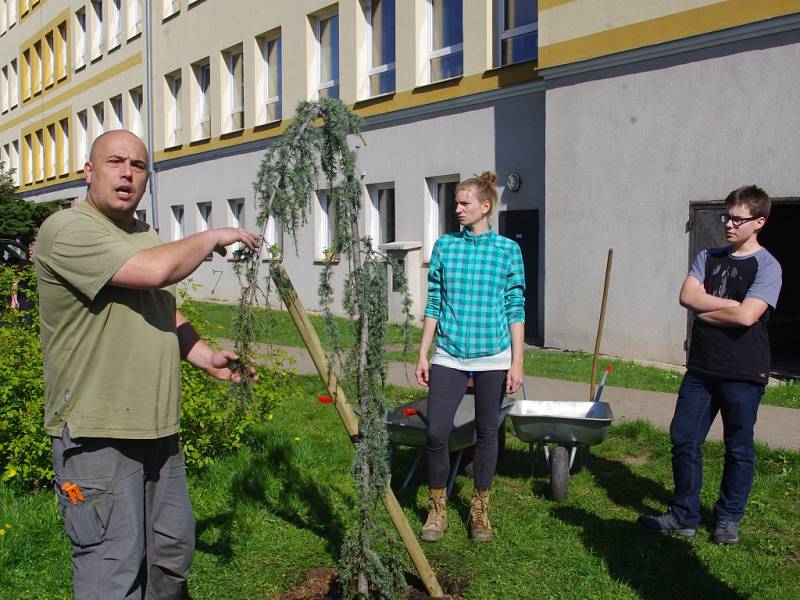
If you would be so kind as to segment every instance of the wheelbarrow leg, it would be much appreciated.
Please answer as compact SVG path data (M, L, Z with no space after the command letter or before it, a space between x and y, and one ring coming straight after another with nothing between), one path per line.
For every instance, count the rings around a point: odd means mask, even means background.
M459 469L464 450L462 449L457 452L454 465L452 466L447 488L447 497L449 498L450 495L454 486L455 479Z
M402 491L408 486L412 479L421 461L422 457L425 452L425 448L421 448L417 454L412 465L409 470L406 476L400 489Z

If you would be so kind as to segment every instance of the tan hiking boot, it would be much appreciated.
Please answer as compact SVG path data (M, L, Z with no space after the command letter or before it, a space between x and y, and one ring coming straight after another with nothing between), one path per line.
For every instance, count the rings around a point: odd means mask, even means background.
M469 516L469 528L471 539L478 541L490 541L494 538L488 515L489 500L490 490L479 490L475 489L473 496Z
M448 526L447 507L447 495L446 488L429 490L429 512L426 522L422 528L420 534L421 541L434 542L440 540Z

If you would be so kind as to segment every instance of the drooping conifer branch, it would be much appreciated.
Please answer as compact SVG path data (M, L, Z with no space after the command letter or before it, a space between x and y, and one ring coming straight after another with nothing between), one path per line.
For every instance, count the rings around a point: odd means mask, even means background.
M258 248L253 252L240 252L236 268L242 288L234 329L236 351L242 356L250 356L260 325L253 309L260 304L268 305L271 277L260 275L261 260L275 258L278 249L265 247L264 237L270 217L292 237L297 248L296 233L307 221L311 198L321 177L326 181L331 212L335 212L335 233L331 246L325 250L326 260L321 273L318 293L332 347L331 364L337 365L346 394L358 400L361 419L352 471L357 481L358 505L358 523L346 536L339 563L339 574L346 596L393 598L405 588L399 542L378 523L377 512L389 481L388 440L384 420L386 406L383 391L387 365L385 350L388 315L387 264L391 264L406 291L402 270L391 258L381 254L359 230L363 191L355 150L349 146L349 137L359 135L359 118L336 99L323 98L316 102L300 102L294 119L280 140L269 148L260 166L255 184L257 203L257 223L261 230ZM334 321L333 306L334 301L333 274L341 262L345 268L341 305L349 317L350 332L355 343L349 348L344 348ZM240 400L247 401L251 392L246 380L235 392ZM410 317L410 299L405 291L406 341ZM271 274L277 263L269 262Z

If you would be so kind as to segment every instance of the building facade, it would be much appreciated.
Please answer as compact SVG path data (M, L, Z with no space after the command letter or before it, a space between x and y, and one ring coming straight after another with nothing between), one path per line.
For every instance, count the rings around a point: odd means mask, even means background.
M800 0L656 0L616 3L587 0L241 0L0 0L0 159L15 170L20 193L31 200L80 199L84 193L81 171L92 141L100 132L123 127L147 140L153 156L152 194L143 197L139 212L167 242L213 226L240 225L255 230L254 178L265 149L282 134L298 102L326 95L340 98L365 119L359 155L365 195L362 228L406 264L417 318L424 308L427 258L438 235L458 228L452 214L455 182L486 170L497 171L500 205L492 220L497 231L521 243L527 271L526 335L550 347L591 349L596 326L606 249L614 246L616 255L603 349L610 354L681 363L688 322L676 299L691 251L703 238L686 229L691 217L713 213L730 188L756 182L789 207L800 194L793 176L799 159L793 142L800 123L792 102L800 88ZM267 227L267 240L282 247L282 259L307 307L316 308L316 285L335 214L321 182L296 248L273 222ZM195 273L196 296L230 301L238 296L238 285L230 261L214 256Z

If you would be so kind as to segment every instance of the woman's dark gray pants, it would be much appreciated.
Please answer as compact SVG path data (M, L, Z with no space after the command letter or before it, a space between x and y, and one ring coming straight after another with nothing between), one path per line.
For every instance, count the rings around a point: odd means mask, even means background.
M463 371L434 364L430 369L429 381L427 449L428 477L429 487L435 489L445 488L450 467L448 441L453 425L453 419L466 390L470 372ZM475 400L476 444L474 455L473 470L476 489L485 490L490 489L496 466L498 450L498 435L500 407L505 394L506 370L474 372L473 377L475 389Z

